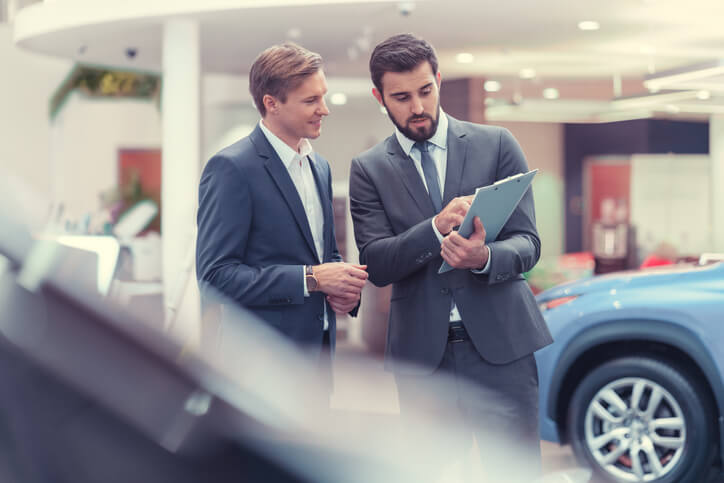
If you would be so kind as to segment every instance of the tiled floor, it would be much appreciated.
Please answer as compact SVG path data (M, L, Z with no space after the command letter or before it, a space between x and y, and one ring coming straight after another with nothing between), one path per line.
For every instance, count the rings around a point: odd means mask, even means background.
M384 371L381 357L371 357L364 347L342 342L337 345L335 380L335 388L331 402L332 410L361 412L385 419L389 418L390 424L400 424L396 417L399 413L395 383L392 375ZM571 479L566 477L552 478L556 472L579 468L569 446L561 446L553 443L541 442L544 474L551 478L551 483L571 483ZM724 480L713 476L709 481L722 483ZM588 483L599 483L594 479Z
M384 371L381 358L370 357L363 347L342 343L338 345L336 359L335 388L331 403L332 409L340 411L359 411L376 414L382 417L386 415L393 421L399 412L395 383L392 374ZM549 474L557 471L578 467L569 447L562 447L556 444L546 442L542 442L543 466L544 473ZM364 370L358 369L361 362Z

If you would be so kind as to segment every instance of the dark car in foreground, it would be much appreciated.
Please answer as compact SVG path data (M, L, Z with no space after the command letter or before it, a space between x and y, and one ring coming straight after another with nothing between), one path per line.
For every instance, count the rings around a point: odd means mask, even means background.
M722 458L724 423L724 261L701 260L700 264L684 264L646 270L605 275L557 286L538 295L537 300L555 339L555 343L537 353L540 379L541 434L543 439L563 444L570 443L578 460L593 469L603 481L702 482Z

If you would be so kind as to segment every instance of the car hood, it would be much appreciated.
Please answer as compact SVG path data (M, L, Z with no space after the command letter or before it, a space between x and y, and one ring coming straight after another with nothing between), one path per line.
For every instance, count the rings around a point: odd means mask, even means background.
M647 269L626 271L603 275L595 276L580 280L559 285L538 294L537 301L542 302L562 297L578 295L595 292L623 288L629 289L641 286L648 286L672 283L695 272L714 270L720 272L724 271L724 263L718 263L711 265L701 266L689 264L681 264L659 267L654 267Z

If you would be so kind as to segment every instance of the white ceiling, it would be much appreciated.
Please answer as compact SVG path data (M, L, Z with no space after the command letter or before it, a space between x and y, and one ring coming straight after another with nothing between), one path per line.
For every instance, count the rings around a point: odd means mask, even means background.
M669 115L699 115L724 109L721 72L708 78L715 88L709 99L648 101L632 108L609 102L615 97L645 95L644 79L668 70L724 60L724 0L425 0L400 2L380 0L370 2L313 0L241 1L220 0L160 2L126 1L109 8L107 0L54 0L26 8L16 16L16 43L31 50L92 63L153 70L160 70L162 23L174 13L197 18L201 22L203 67L205 71L244 74L260 50L288 38L324 55L328 77L367 77L367 62L372 46L392 34L411 31L425 37L437 48L443 79L476 76L501 81L501 92L487 94L498 102L488 106L489 117L495 118L497 108L501 119L510 119L527 110L529 119L546 120L546 112L566 112L574 105L568 120L606 120L596 113L636 117L659 112ZM542 101L542 90L553 86L561 92L559 101ZM592 19L600 24L600 30L581 31L578 22ZM455 56L462 52L472 54L472 63L458 63ZM520 79L521 69L535 69L534 79ZM138 50L134 59L128 59L124 52L130 47ZM700 79L686 87L696 90L708 80Z

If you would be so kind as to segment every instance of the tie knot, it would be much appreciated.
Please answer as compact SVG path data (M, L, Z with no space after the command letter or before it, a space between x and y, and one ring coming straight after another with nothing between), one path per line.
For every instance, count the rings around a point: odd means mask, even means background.
M428 152L428 141L417 141L419 142L415 142L414 146L417 147L420 152Z

